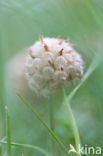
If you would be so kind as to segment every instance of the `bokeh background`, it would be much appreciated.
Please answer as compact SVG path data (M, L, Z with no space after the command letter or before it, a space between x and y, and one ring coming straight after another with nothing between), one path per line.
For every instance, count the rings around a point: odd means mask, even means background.
M81 54L85 62L85 72L87 72L89 67L94 59L95 58L94 64L99 64L96 68L75 94L71 101L71 105L73 112L79 131L81 141L82 145L86 145L96 147L98 146L102 148L103 146L103 61L99 62L97 57L103 57L103 0L21 0L8 0L0 0L0 139L4 138L6 134L6 129L5 112L4 108L6 104L9 110L10 118L11 134L11 138L13 142L17 142L22 143L36 145L43 148L48 151L50 151L51 137L48 132L28 109L23 104L16 95L16 91L19 91L24 98L30 103L41 116L44 121L49 125L49 104L48 100L44 98L36 97L33 92L29 90L27 86L24 74L24 65L26 53L24 49L28 47L34 43L38 39L38 35L41 34L44 36L55 37L59 35L65 39L69 38L74 45L75 49ZM74 135L72 129L65 106L62 103L62 98L61 93L57 93L59 94L53 99L55 124L55 133L62 141L67 148L71 142L71 144L75 145ZM30 148L12 147L12 156L41 156L44 155ZM64 156L66 155L59 146L55 142L55 156ZM77 83L73 86L67 86L67 95L75 88ZM2 145L3 152L3 156L6 155L6 145Z

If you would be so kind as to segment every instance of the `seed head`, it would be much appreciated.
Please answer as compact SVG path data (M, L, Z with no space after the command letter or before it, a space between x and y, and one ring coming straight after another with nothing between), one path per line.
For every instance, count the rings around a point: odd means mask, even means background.
M55 38L43 38L40 34L39 39L41 39L34 44L34 45L29 48L28 47L29 55L27 56L26 65L26 79L28 80L28 84L31 89L35 91L35 93L47 96L51 94L56 91L57 91L57 88L61 88L61 87L64 83L71 82L76 79L82 79L83 77L83 61L80 55L73 49L72 44L65 40L60 38L61 37Z

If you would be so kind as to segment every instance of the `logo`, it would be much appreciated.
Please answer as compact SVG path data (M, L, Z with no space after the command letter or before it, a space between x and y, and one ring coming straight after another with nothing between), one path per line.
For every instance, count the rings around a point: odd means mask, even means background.
M83 147L82 148L80 144L78 145L78 149L74 149L76 148L74 146L70 144L69 147L69 151L67 152L71 153L82 154L90 154L94 155L92 154L97 155L101 155L102 153L102 151L101 147L90 147L86 145Z

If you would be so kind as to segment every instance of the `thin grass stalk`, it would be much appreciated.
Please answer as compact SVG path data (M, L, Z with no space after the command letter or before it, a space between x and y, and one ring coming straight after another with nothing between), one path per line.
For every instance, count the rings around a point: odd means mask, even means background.
M0 36L0 44L1 42L0 51L0 115L1 129L0 137L2 137L3 136L5 131L3 130L5 129L4 126L5 128L4 124L5 114L4 105L5 101L4 97L5 93L4 80L5 75L4 72L5 71L4 66L4 61L5 57L3 51L3 44L2 33Z
M90 66L84 76L84 78L73 90L67 97L68 102L70 102L78 90L84 83L95 70L99 65L100 64L102 60L101 57L96 55L93 60Z
M49 132L54 139L60 146L64 152L66 152L67 155L69 156L69 155L68 151L64 145L54 133L42 119L38 114L32 107L29 103L27 103L25 99L17 92L16 95L17 93L17 95L25 105L26 105L28 109L32 111L32 112L36 117L42 124Z
M70 96L66 96L65 93L64 89L63 91L64 103L65 103L68 109L68 113L70 118L73 130L75 137L76 147L77 149L77 147L80 143L80 139L78 129L76 125L75 118L74 118L70 104L70 102L73 97L78 90L87 79L93 72L98 66L101 62L101 58L99 56L95 56L92 62L85 75L83 81L80 82L79 85L77 85L74 89L69 95Z
M2 156L2 147L0 142L0 156Z
M90 10L93 16L99 25L103 27L103 16L102 15L97 8L94 3L93 0L88 1L90 0L88 0L87 3L88 3L88 7Z
M81 156L80 152L79 154L79 149L78 148L80 144L81 146L80 140L79 133L76 123L75 119L73 115L71 107L67 100L67 98L64 90L63 88L63 92L64 102L68 110L68 115L71 122L71 125L73 130L75 141L76 146L77 156Z
M46 156L50 156L52 155L43 149L37 146L32 145L28 144L24 144L13 142L11 142L11 146L22 147L26 148L30 148L38 151L44 155ZM0 141L1 144L7 144L7 141Z
M11 156L11 138L10 125L10 117L8 111L8 107L6 105L5 109L6 113L6 128L7 142L7 156Z

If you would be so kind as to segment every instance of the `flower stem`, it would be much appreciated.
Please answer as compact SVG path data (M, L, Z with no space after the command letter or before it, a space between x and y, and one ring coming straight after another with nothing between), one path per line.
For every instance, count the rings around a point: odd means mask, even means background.
M67 107L68 111L68 113L71 123L74 135L75 139L76 148L77 152L77 156L81 156L81 152L80 154L79 151L78 147L80 144L80 139L78 130L75 119L73 115L72 110L70 104L69 102L68 104L68 101L64 90L63 89L64 102Z
M36 109L33 109L31 105L17 92L16 93L17 95L21 100L27 107L30 111L31 109L31 111L41 123L49 132L56 142L59 144L63 151L65 151L68 156L69 156L69 155L68 151L64 145L54 133L42 119L39 115L35 110Z
M52 130L53 132L55 127L54 118L54 108L53 99L51 97L50 100L49 105L50 103L49 107L50 105L49 109L50 117L50 127Z
M53 99L52 96L49 100L49 108L50 122L50 127L53 132L54 132L55 127L54 114L54 106ZM55 143L52 137L51 138L51 149L53 156L55 152Z

